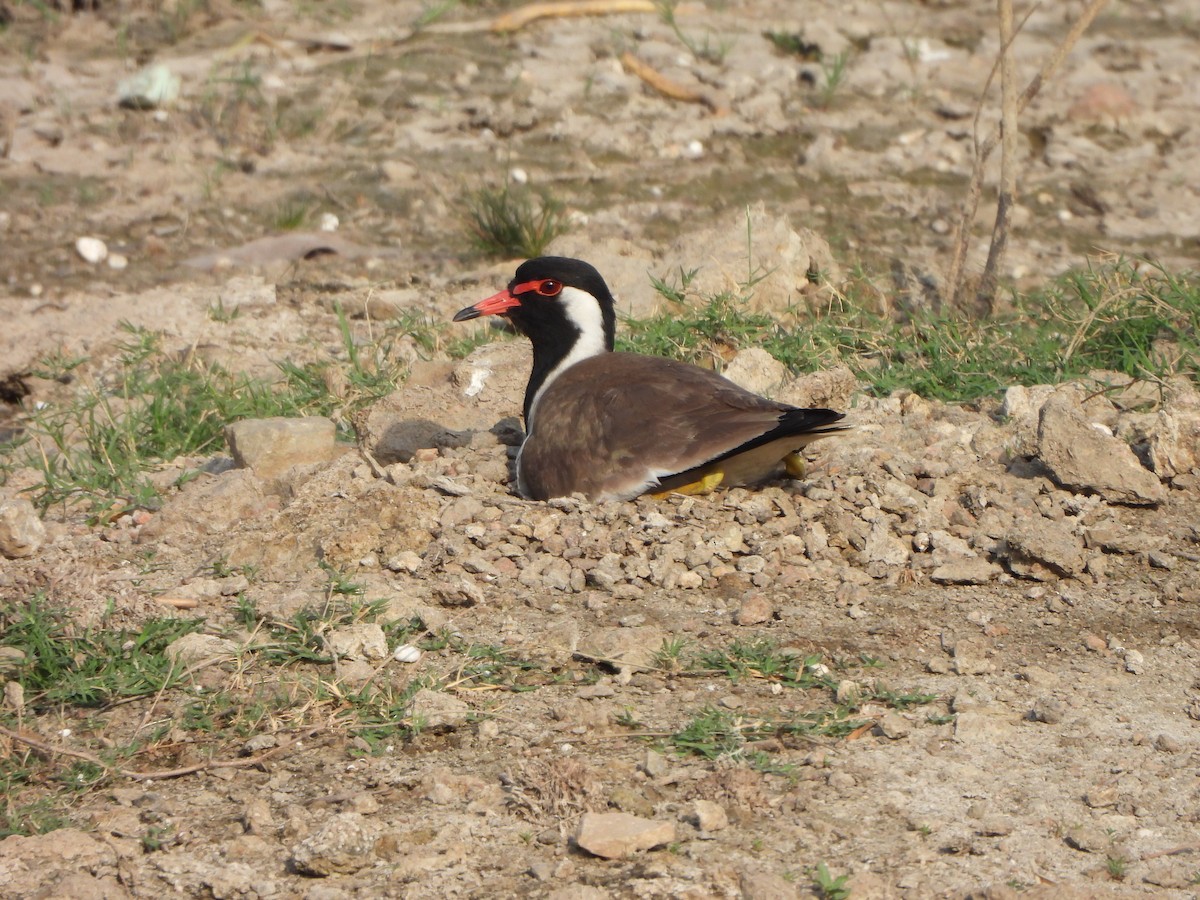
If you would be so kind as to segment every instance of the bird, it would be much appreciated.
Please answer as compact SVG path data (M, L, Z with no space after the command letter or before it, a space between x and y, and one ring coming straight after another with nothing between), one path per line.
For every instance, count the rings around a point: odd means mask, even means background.
M770 400L747 390L709 369L667 358L614 350L616 318L613 296L599 272L586 261L546 255L523 262L505 289L454 314L454 323L492 315L503 316L532 342L533 361L523 403L526 436L516 457L516 492L529 500L548 500L580 493L593 501L632 499L640 494L703 494L718 488L758 484L785 470L796 478L804 472L798 451L816 438L846 429L843 413L824 408L799 408Z

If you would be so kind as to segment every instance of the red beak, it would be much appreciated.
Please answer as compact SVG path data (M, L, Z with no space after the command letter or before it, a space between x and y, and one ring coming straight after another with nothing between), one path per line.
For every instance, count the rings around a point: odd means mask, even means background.
M519 301L507 288L494 295L461 310L455 314L452 321L461 322L488 315L501 315L512 309L521 305Z

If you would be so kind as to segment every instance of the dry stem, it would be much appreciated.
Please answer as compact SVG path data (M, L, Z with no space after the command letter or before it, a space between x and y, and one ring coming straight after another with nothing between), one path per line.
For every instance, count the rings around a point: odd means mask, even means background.
M305 730L289 741L252 757L230 760L212 760L174 769L145 772L126 769L108 764L92 753L59 747L36 738L0 726L0 733L14 741L28 746L47 755L60 754L84 760L108 771L139 781L165 780L212 769L227 768L245 768L254 767L292 748L300 742L321 732L324 727L312 727Z
M540 18L604 15L635 12L655 12L657 8L653 0L580 0L580 2L542 2L532 3L497 17L490 25L490 31L502 33L515 31Z
M1001 137L1001 174L996 216L988 256L976 297L977 309L982 316L993 311L999 268L1005 253L1012 210L1016 197L1017 173L1017 126L1016 91L1012 46L1014 34L1012 1L998 0L999 31L1002 49L1000 60L1002 104Z
M722 115L727 111L705 92L682 85L670 79L639 59L627 50L620 58L623 67L660 93L668 98L685 102L699 103L705 105L716 115Z
M973 168L963 216L958 229L955 248L947 279L947 296L952 304L956 304L960 296L964 278L964 266L971 230L981 195L986 161L1000 139L1000 128L993 130L983 142L976 141ZM1090 0L1089 4L1059 45L1017 99L1015 115L1019 117L1048 80L1052 78L1074 46L1104 6L1107 0ZM984 88L984 94L993 79L990 74ZM1008 54L1008 45L1001 47L1001 54Z

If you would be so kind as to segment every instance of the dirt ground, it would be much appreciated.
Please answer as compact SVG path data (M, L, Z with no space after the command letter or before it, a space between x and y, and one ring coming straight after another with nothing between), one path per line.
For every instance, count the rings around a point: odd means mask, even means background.
M68 829L0 841L0 894L7 897L600 897L816 897L820 863L856 897L1200 897L1200 455L1195 387L1174 382L1151 408L1068 388L1061 427L1107 428L1101 470L1075 482L1054 468L1037 405L959 409L908 396L847 398L857 430L814 445L809 477L756 490L601 505L524 503L509 493L506 464L529 356L520 343L499 343L455 364L409 337L396 344L415 377L364 420L377 436L432 422L440 450L371 461L355 451L273 480L219 458L177 461L207 474L168 494L161 509L98 526L57 508L46 515L46 543L29 559L0 559L0 591L12 600L41 591L86 624L161 616L160 596L193 597L210 633L233 642L194 686L240 697L281 675L247 660L235 597L282 618L327 596L326 564L366 586L366 596L472 646L500 648L543 674L520 689L462 675L463 655L451 646L406 663L346 652L338 684L437 682L415 700L423 727L412 739L374 747L333 715L266 717L246 739L264 761L146 782L119 778L77 797ZM446 318L506 283L514 263L481 258L464 232L466 192L512 178L553 192L568 208L573 227L551 250L591 260L636 310L652 275L708 264L714 236L743 247L748 205L781 233L825 240L834 270L866 274L887 306L938 304L970 167L973 115L998 47L990 2L681 4L675 32L656 12L537 20L507 32L491 26L511 5L396 2L87 4L72 12L0 0L0 375L7 433L20 428L19 408L66 390L34 374L46 353L88 357L80 378L110 375L126 322L163 332L166 345L253 374L344 355L334 302L351 313L354 337L368 342L398 313ZM1027 288L1103 253L1152 257L1177 270L1200 263L1200 33L1190 1L1112 3L1022 118L1021 194L1005 277ZM167 736L140 772L201 762L174 699L95 717L66 710L22 723L46 743L94 752L160 722ZM814 659L809 688L758 670L734 679L708 665L674 668L658 653L666 640L693 654L768 643L786 659ZM1035 73L1082 7L1038 5L1015 45L1022 84ZM585 850L584 814L623 812L662 830L609 856ZM739 754L678 754L668 736L713 713L743 737ZM178 98L149 109L118 105L122 82L156 63L179 79ZM770 728L866 692L849 737ZM672 81L687 99L667 97L621 61L627 52ZM1143 477L1153 467L1151 497L1123 497L1104 476ZM969 263L977 271L986 253L987 210L981 210ZM107 258L89 263L84 237L102 240ZM0 488L0 501L26 487L19 473ZM764 33L800 38L789 53ZM755 258L777 252L748 237Z

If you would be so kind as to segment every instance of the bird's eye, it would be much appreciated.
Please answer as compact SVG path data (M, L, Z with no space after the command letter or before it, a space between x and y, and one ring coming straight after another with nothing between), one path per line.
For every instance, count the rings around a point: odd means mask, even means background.
M536 290L541 296L550 297L558 295L562 289L562 283L553 279L544 279L537 285Z

